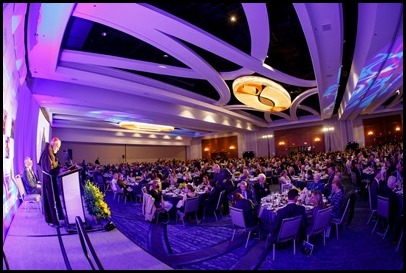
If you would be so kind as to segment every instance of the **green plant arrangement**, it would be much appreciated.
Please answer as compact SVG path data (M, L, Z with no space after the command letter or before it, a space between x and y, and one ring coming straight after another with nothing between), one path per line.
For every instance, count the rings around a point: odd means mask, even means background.
M90 215L94 216L97 219L107 219L111 216L111 212L109 208L107 203L104 200L104 194L100 191L98 187L93 184L89 179L85 183L84 194L84 198L85 204Z

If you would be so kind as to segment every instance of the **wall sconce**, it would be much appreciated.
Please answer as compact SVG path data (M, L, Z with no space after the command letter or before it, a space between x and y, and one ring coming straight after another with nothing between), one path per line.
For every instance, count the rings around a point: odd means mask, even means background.
M395 129L395 131L400 131L401 130L399 126L398 125Z
M204 148L204 151L207 152L209 151L209 148L205 147L207 148Z
M291 106L291 98L289 94L282 86L271 80L266 78L255 76L245 76L238 78L234 81L232 86L235 97L241 102L246 105L258 110L264 111L277 112L283 111L287 109Z
M228 148L231 150L234 150L235 148L236 147L232 145Z
M284 146L286 143L283 141L281 141L277 144L280 146Z
M313 140L316 142L320 142L320 138L318 137L317 137Z
M307 142L302 143L305 145L307 145Z
M370 131L366 134L370 136L371 135L373 135L373 131Z

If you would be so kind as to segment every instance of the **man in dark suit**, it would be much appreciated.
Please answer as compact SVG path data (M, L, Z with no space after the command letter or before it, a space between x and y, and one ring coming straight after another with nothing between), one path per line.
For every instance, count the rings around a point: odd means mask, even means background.
M22 180L24 184L24 188L25 188L27 194L41 194L41 185L38 184L38 180L36 175L32 168L33 164L32 160L29 156L24 159L24 166L25 166L24 170L22 174Z
M258 222L257 214L255 208L255 207L252 201L243 197L241 193L234 193L233 196L233 201L232 203L234 208L242 209L244 216L245 221L247 226L250 227L256 225Z
M282 220L286 218L294 217L295 216L302 215L302 219L301 224L299 231L299 241L305 238L306 225L306 216L305 207L301 205L297 205L298 194L298 190L294 189L290 189L288 193L288 204L284 207L278 210L274 220L271 225L271 230L272 238L271 242L275 240L278 234L281 227Z
M270 194L270 190L268 182L267 183L265 174L262 173L258 175L258 178L257 183L255 183L253 187L254 191L254 197L255 201L254 204L257 205L261 203L261 198L262 198Z
M221 168L219 164L214 164L212 168L212 178L211 180L215 181L218 192L225 191L225 195L224 193L222 200L223 212L224 216L229 214L229 201L227 198L228 194L232 193L234 191L235 187L234 183L232 180L232 175L231 171L227 168L225 167Z
M329 177L327 182L324 187L323 192L324 196L329 196L331 194L332 188L332 184L335 174L335 169L334 165L329 165L327 169L327 170Z
M244 197L242 198L250 200L255 204L256 202L253 193L249 188L248 183L244 181L242 181L241 183L240 181L238 188L237 188L232 192L228 194L228 199L231 203L233 200L234 193L239 193Z
M201 195L199 205L198 211L198 215L201 219L202 218L204 210L206 210L206 214L208 212L213 212L216 208L220 192L216 186L216 182L212 180L211 180L208 185L207 190L205 193Z

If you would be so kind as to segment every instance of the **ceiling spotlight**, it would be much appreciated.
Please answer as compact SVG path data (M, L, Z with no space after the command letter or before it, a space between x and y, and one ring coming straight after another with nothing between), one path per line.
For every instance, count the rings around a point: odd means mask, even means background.
M104 38L107 34L106 32L102 32L101 34Z
M234 81L232 86L235 97L241 102L255 109L266 112L278 112L283 111L287 109L291 106L291 98L288 92L280 85L273 81L269 79L256 76L245 76L238 78Z
M162 132L170 132L174 130L174 127L170 126L153 124L142 123L138 122L128 121L121 121L119 124L120 127L124 129L134 130L139 131L143 131Z

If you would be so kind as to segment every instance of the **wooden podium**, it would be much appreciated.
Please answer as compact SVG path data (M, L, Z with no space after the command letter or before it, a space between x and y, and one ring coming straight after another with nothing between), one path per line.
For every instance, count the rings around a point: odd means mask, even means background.
M72 226L75 230L76 225L75 218L76 216L80 216L85 221L86 217L85 216L83 201L81 190L80 179L80 175L81 167L77 166L73 166L66 171L59 173L58 178L60 179L60 183L62 192L62 198L63 206L65 214L65 224L68 231Z

